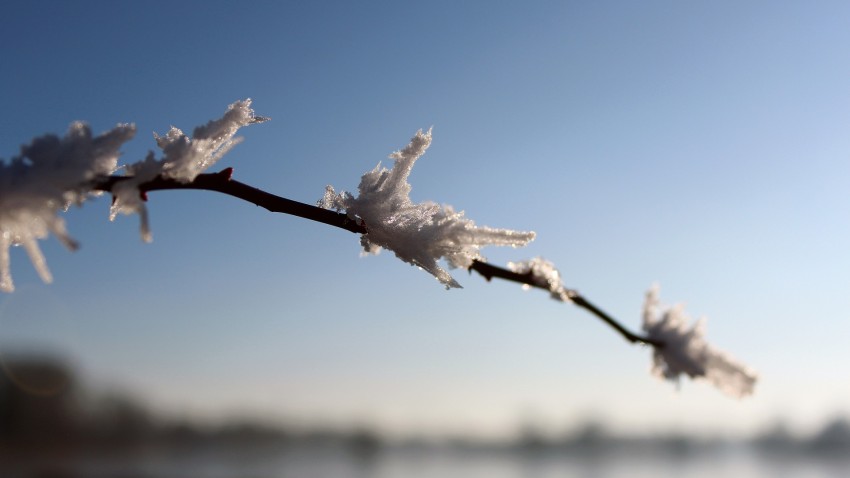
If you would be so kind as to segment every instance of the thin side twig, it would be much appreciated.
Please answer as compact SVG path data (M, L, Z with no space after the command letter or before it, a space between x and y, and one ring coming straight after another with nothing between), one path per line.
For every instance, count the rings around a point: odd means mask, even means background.
M585 309L614 329L629 342L651 345L655 347L663 347L663 343L648 337L633 333L615 319L582 296L578 291L570 289L567 294L571 302L575 305ZM519 273L481 261L475 260L469 268L470 271L475 271L489 281L493 278L498 278L549 291L547 287L534 280L533 274L529 272L525 273Z

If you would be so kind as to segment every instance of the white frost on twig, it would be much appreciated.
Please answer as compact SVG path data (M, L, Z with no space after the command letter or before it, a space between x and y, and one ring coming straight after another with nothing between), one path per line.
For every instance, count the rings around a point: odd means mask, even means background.
M57 213L73 204L80 204L91 195L92 182L115 172L121 145L133 137L136 128L132 125L122 124L93 138L90 128L82 122L74 122L65 136L47 135L34 139L30 144L22 147L20 155L12 158L8 163L0 161L0 290L10 292L14 289L10 268L9 247L17 245L23 246L42 280L49 283L52 278L37 241L52 233L67 247L73 251L78 244L68 235L62 218Z
M127 179L115 183L111 189L113 200L110 208L109 217L110 221L114 221L118 214L138 214L140 218L140 232L143 242L152 242L152 234L150 229L147 209L139 185L152 180L162 173L163 163L155 159L153 153L149 152L145 160L129 165L124 168Z
M530 274L533 282L538 286L549 290L552 298L559 301L566 302L571 301L570 292L563 284L561 274L551 261L538 257L529 260L517 262L509 262L507 266L513 272L520 274Z
M74 122L64 137L45 135L22 147L20 154L7 163L0 160L0 290L8 292L14 290L10 269L9 247L23 245L43 282L51 282L52 278L37 241L52 233L67 247L73 250L78 244L67 234L64 223L58 212L72 204L80 204L95 193L91 190L95 183L116 172L120 146L135 135L135 125L123 124L93 138L89 127L81 122ZM233 137L241 126L264 122L267 118L255 116L249 99L230 104L223 117L196 128L191 139L174 126L164 137L154 136L164 155L163 160L156 160L152 152L143 160L125 167L127 179L116 182L112 190L113 202L110 212L110 220L120 213L126 214L137 213L141 216L141 234L144 241L151 241L146 209L138 186L160 175L183 182L189 182L217 161L240 140Z
M663 343L663 347L653 347L653 364L652 371L656 376L676 381L681 374L694 378L704 378L724 393L739 398L752 394L757 380L757 373L706 342L704 338L705 327L704 320L700 320L691 325L682 305L666 308L662 312L658 297L659 287L654 285L647 293L643 309L643 328L649 337Z
M405 148L390 155L395 165L390 169L382 168L380 164L362 176L357 197L347 192L336 193L332 186L327 186L324 197L318 202L320 207L346 212L350 218L364 222L368 232L360 238L365 253L377 254L381 248L392 250L399 259L421 268L433 275L447 288L462 286L447 272L436 262L443 257L451 267L469 268L473 260L483 259L479 252L480 247L494 245L520 247L534 239L535 233L475 226L473 221L464 217L464 212L457 212L450 206L441 206L433 202L413 203L409 197L411 186L407 180L415 161L423 155L431 143L431 130L423 133L420 129Z
M195 128L191 139L178 128L172 127L165 136L153 135L164 154L163 160L156 160L151 152L143 161L126 166L125 173L132 178L117 183L112 190L114 198L110 213L110 220L114 220L118 214L139 214L141 235L144 242L151 242L152 236L148 221L148 213L139 189L140 185L159 176L187 183L216 163L220 158L242 140L234 136L240 128L247 125L265 122L268 118L256 116L251 108L251 100L247 99L230 104L222 117Z
M195 128L190 139L182 130L172 126L165 136L154 135L158 146L163 150L164 156L162 161L163 176L187 183L213 165L225 154L243 140L234 136L241 127L266 121L270 118L255 116L251 107L251 100L247 99L230 104L222 117Z

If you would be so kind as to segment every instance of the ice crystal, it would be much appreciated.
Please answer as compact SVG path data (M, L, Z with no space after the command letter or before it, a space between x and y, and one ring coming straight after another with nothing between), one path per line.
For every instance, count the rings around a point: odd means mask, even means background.
M364 223L368 232L361 237L361 244L365 253L375 254L382 248L392 250L399 259L423 269L437 278L446 288L460 287L459 283L437 263L440 258L445 259L450 267L468 268L475 259L483 259L479 251L481 247L489 245L522 246L533 240L535 233L476 226L474 222L447 205L441 206L432 202L413 203L408 196L411 190L408 178L415 161L423 155L431 143L431 130L424 132L419 130L406 147L389 155L394 162L392 169L383 168L380 163L372 170L362 176L358 189L359 193L357 197L347 192L336 193L332 186L328 186L324 196L318 203L321 207L345 211L350 218Z
M64 137L45 135L22 147L20 155L7 162L0 161L0 290L9 292L14 289L10 268L9 248L18 244L24 247L42 280L49 283L52 278L37 241L52 233L72 251L78 246L67 234L64 223L58 212L72 204L79 204L92 195L94 184L117 171L120 146L135 135L134 125L122 124L94 138L86 123L74 122ZM148 242L151 238L146 209L138 186L160 175L182 182L189 182L217 161L240 140L233 137L241 126L267 121L267 118L255 116L248 99L230 104L223 117L196 128L191 139L174 126L164 137L155 136L158 145L163 150L164 158L158 161L151 152L144 160L125 167L126 179L115 182L112 191L114 200L110 212L110 220L120 213L141 215L141 237Z
M247 99L231 104L221 118L210 121L205 125L196 127L191 138L185 135L180 129L173 127L163 136L154 135L158 146L163 150L164 156L162 163L164 176L183 182L190 182L198 175L216 163L220 158L242 140L234 137L237 131L244 126L268 121L268 118L256 116L250 107L251 100Z
M213 165L234 146L242 140L234 136L240 128L247 125L265 122L268 118L256 116L251 108L251 100L247 99L230 104L222 117L195 128L191 139L178 128L172 127L164 137L153 134L164 155L163 159L157 161L151 152L144 160L126 166L126 173L131 178L117 183L112 190L114 198L110 213L110 220L114 220L118 214L139 214L141 238L148 243L152 240L147 210L139 189L140 185L159 176L187 183Z
M140 218L140 232L143 242L152 242L152 234L150 229L147 209L139 185L152 180L162 173L163 163L155 159L151 151L145 160L126 166L125 171L127 179L117 182L111 189L113 200L110 210L109 217L110 221L114 221L118 214L138 214Z
M538 257L526 261L514 262L508 262L508 269L519 274L530 274L533 282L538 286L549 290L552 298L559 301L566 302L570 301L570 292L563 284L561 275L558 269L554 267L553 263L542 258Z
M50 283L52 278L37 241L52 233L67 247L72 250L77 247L76 242L68 235L63 220L57 213L72 204L80 204L91 195L91 187L94 181L115 171L121 145L133 137L136 128L132 125L122 124L93 138L90 128L82 122L75 122L70 127L66 135L61 138L55 135L45 135L22 147L20 155L13 157L9 163L0 161L0 290L8 292L14 290L10 269L9 247L17 245L23 246L42 280Z
M724 393L734 397L742 397L752 394L758 375L752 370L706 342L704 338L705 327L704 320L700 320L689 326L690 319L685 315L683 306L679 305L662 310L658 298L658 287L654 286L647 293L643 311L643 328L649 337L663 343L663 347L654 347L652 372L657 376L676 381L683 374L691 378L704 378Z

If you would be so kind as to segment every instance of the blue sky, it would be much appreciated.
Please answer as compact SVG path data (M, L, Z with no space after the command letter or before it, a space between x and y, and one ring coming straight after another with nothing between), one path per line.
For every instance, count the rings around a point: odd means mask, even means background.
M445 291L434 279L386 254L361 259L357 236L297 218L281 217L212 192L151 193L152 245L139 241L135 217L108 222L108 198L66 213L69 231L83 246L69 254L52 238L43 245L56 283L42 286L21 250L12 253L17 292L0 297L0 350L53 350L70 360L92 386L120 386L154 407L214 419L234 413L303 421L363 422L390 431L508 433L524 418L547 423L556 431L595 416L624 431L674 429L748 434L783 416L803 432L838 414L850 414L850 302L850 209L848 199L850 140L850 6L845 2L714 2L702 4L652 2L438 2L420 3L384 2L12 2L0 18L3 110L0 114L0 157L8 159L35 135L64 132L72 120L85 120L100 132L119 122L135 122L140 133L123 149L125 162L138 161L171 124L187 130L221 114L236 99L253 98L256 112L274 121L244 129L245 140L221 161L242 181L301 202L316 202L327 184L354 191L361 175L406 143L417 129L434 126L434 144L412 171L413 199L451 204L482 225L537 231L538 239L525 249L484 250L494 264L541 255L559 265L567 283L635 329L644 292L654 282L660 283L662 302L685 302L691 315L708 317L708 339L760 371L756 395L739 403L703 384L684 382L679 389L648 376L650 351L627 344L583 311L506 283L492 283L455 271L465 289Z

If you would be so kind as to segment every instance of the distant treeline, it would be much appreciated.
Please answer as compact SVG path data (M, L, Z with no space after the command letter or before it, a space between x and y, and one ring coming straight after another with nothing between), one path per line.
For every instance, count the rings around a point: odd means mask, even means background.
M502 452L528 454L591 454L613 452L660 452L680 455L721 449L731 444L726 441L682 434L626 437L609 433L600 424L589 424L570 434L555 438L526 426L514 440L496 442L471 439L387 441L378 432L366 428L348 429L297 429L274 423L259 423L255 421L233 421L214 426L207 424L155 417L143 406L129 397L114 394L94 395L80 386L71 370L60 361L48 358L19 357L3 360L0 376L0 458L61 454L65 456L77 454L123 453L155 449L186 450L244 449L273 451L290 447L333 447L368 458L388 447L402 451L435 448L474 453ZM836 418L812 436L800 437L790 433L782 425L743 443L766 453L831 455L850 458L850 423L844 418Z

